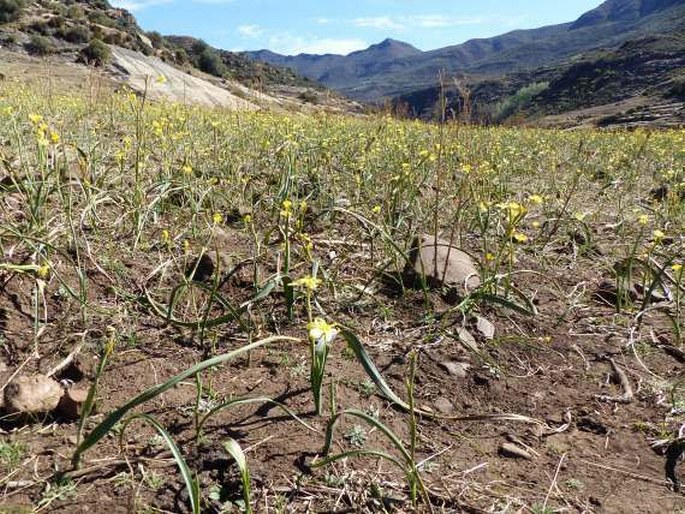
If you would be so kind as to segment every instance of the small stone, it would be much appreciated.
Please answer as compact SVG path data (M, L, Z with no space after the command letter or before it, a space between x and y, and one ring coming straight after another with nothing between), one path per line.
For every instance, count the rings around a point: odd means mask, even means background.
M87 387L81 386L74 386L66 391L62 397L57 408L58 411L61 416L68 419L77 419L80 415L81 409L87 398L89 390Z
M478 352L478 346L476 340L470 332L464 328L458 328L457 332L459 339L468 349L474 352Z
M439 398L435 400L434 405L436 410L441 413L448 415L453 413L455 409L453 405L450 401L443 397L439 397Z
M524 449L513 443L505 442L499 447L498 452L501 456L509 458L517 458L529 460L533 460L532 455Z
M495 333L495 326L490 321L483 317L477 316L476 328L483 338L487 340L493 340Z
M610 305L618 305L619 299L619 290L615 281L604 280L599 284L595 292L595 297L601 301ZM622 292L623 298L622 303L626 303L628 301L635 301L638 297L638 293L632 285L627 284L627 285Z
M56 381L49 377L42 375L38 375L30 376L22 375L17 377L8 384L4 391L4 402L5 410L9 413L43 413L52 411L56 408L63 394L62 388Z
M448 372L453 378L463 379L467 377L467 373L471 366L468 362L456 362L452 361L450 362L442 363L442 365Z
M432 287L450 286L455 289L458 294L462 295L475 289L481 284L480 276L471 257L466 253L452 245L447 241L425 234L413 240L409 258L409 263L405 271L419 278L425 277L427 283Z
M668 298L660 291L655 288L649 293L649 288L645 288L641 283L634 284L634 288L640 296L645 297L648 293L650 296L649 300L654 303L658 303L668 301Z

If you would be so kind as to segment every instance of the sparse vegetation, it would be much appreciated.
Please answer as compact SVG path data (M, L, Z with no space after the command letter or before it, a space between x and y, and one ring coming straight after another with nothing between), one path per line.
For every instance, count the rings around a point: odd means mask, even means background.
M6 80L0 86L0 130L7 140L0 150L0 331L5 362L29 374L53 370L60 394L74 382L88 392L70 416L52 413L21 420L0 451L7 491L20 486L33 510L103 509L115 502L167 511L219 512L230 509L335 511L343 500L352 511L458 512L477 509L551 512L577 505L591 511L595 496L618 491L601 505L610 511L638 480L641 499L666 512L679 497L668 491L662 458L648 447L678 448L685 417L682 374L685 234L684 131L572 131L469 126L449 121L438 125L374 115L363 117L259 111L234 112L152 100L149 95L95 88L66 96ZM474 272L450 281L416 253L441 246L457 251ZM646 468L635 471L616 459L634 463L636 454ZM147 94L166 80L160 77L147 83ZM98 50L84 60L106 62ZM582 459L600 452L602 463ZM630 438L629 453L622 450L621 440Z
M107 63L111 58L111 50L102 40L96 39L92 39L88 45L81 50L81 57L85 62L99 66Z
M7 23L18 19L20 15L22 10L25 6L24 0L0 0L0 23Z

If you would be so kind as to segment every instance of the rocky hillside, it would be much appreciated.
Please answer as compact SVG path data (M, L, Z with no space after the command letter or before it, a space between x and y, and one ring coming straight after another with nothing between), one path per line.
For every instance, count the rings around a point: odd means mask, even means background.
M30 81L30 74L45 73L36 63L36 59L50 63L51 75L60 77L73 87L81 84L69 80L70 70L75 78L82 76L73 66L79 64L98 68L113 85L124 82L134 90L146 91L149 78L165 77L156 84L155 92L179 101L190 101L241 108L259 105L299 107L307 103L315 108L354 109L358 107L329 92L311 80L302 78L289 69L252 61L239 54L218 50L197 39L186 37L165 37L155 32L144 32L126 9L114 8L105 0L36 1L20 0L1 0L0 5L0 44L4 50L0 60L0 73L11 76L21 73ZM65 70L53 71L60 67L68 66Z

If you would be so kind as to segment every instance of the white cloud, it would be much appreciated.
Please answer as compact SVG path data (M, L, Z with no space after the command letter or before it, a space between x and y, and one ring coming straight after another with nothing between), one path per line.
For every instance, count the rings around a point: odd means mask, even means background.
M277 52L288 55L294 55L302 53L315 54L334 54L345 55L357 50L366 49L369 45L366 41L355 38L329 38L294 36L289 33L278 33L271 35L268 39L269 48Z
M173 0L112 0L111 3L114 7L122 8L132 12L139 11L151 6L170 3Z
M389 30L400 30L404 28L404 25L388 16L381 16L377 17L367 17L357 18L353 20L353 25L357 27L371 28Z
M255 38L261 36L265 31L263 28L256 24L250 24L238 26L237 31L242 37L247 38Z
M408 22L424 28L435 28L465 25L481 24L485 22L485 19L481 17L457 17L438 14L434 15L422 15L410 16L407 20Z

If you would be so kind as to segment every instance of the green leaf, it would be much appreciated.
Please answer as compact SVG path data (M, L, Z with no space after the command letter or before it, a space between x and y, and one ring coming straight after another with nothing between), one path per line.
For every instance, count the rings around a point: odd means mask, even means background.
M123 440L124 433L129 424L133 421L139 419L145 421L153 426L163 439L171 451L174 459L178 466L188 492L191 504L193 514L201 514L200 503L199 485L193 476L180 450L171 436L165 429L156 419L149 415L144 413L140 413L134 415L127 419L122 428L119 440Z
M81 455L97 443L130 411L136 407L154 398L185 380L207 369L224 363L240 355L251 351L259 347L278 341L301 342L296 338L281 336L274 336L251 343L231 352L208 359L193 366L180 373L161 384L151 387L130 400L126 404L112 412L98 425L97 425L77 448L72 459L72 466L78 467Z
M244 507L246 514L252 514L251 501L251 484L250 473L244 453L238 442L231 438L229 438L224 444L224 448L232 457L235 461L240 471L243 490Z

